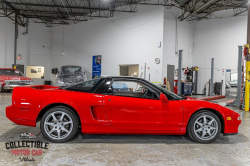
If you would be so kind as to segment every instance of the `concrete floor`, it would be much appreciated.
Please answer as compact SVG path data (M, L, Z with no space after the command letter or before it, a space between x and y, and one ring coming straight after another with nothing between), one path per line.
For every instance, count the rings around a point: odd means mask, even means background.
M117 135L84 135L79 133L76 139L67 143L59 144L49 143L49 150L44 150L43 156L32 157L36 160L33 162L28 162L20 161L18 156L11 156L11 150L6 150L5 145L6 142L15 141L19 141L19 134L28 132L36 135L37 136L36 140L47 142L42 136L40 131L39 124L36 128L15 125L5 117L5 107L11 104L11 94L5 93L0 93L0 165L49 165L53 166L58 165L110 165L174 165L250 165L250 125L249 112L240 111L234 108L234 110L242 115L243 120L239 130L239 134L234 136L225 136L221 135L215 143L206 145L192 142L188 136L145 136L137 135L133 136Z

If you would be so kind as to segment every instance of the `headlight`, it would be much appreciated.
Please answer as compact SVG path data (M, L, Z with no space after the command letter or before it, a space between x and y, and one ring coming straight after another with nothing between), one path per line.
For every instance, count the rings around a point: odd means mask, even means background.
M64 81L63 77L59 77L58 81L59 79L61 82L65 82Z
M78 81L78 82L82 82L83 81L83 77L82 76L78 76L76 77Z

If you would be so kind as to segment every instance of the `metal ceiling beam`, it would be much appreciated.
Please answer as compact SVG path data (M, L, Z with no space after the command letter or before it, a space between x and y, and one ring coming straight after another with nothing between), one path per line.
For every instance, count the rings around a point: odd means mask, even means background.
M64 14L68 14L67 12L60 12L52 11L54 12L49 11L45 11L35 10L21 10L22 14L24 11L25 13L32 12L37 12L38 13L39 12L41 14L60 14L60 13ZM77 12L72 12L74 13L69 12L69 14L83 14L87 14L89 13ZM3 10L3 8L0 8L0 10ZM16 11L12 11L11 13L15 12Z
M45 23L46 24L47 24L46 21L45 21L41 19L41 21ZM27 8L31 10L31 9L33 9L28 6L26 6ZM36 16L39 16L34 12L32 13ZM19 1L23 2L21 0Z
M13 11L8 14L8 13L7 9L5 12L2 13L1 11L0 14L1 14L7 17L13 21L16 21L17 24L23 27L25 27L25 24L14 19L10 17L10 15L16 13L16 15L19 15L18 10L19 9L17 9L10 4L10 3L5 0L1 0L2 4L5 4L6 6L7 8L7 6L13 10Z
M211 5L219 1L220 0L211 0L209 1L197 9L193 12L191 13L187 16L182 19L181 20L181 21L185 20L185 19L190 17L191 16L195 15L196 14L200 11L205 8L210 7L209 5Z
M227 0L224 4L223 6L222 4L222 6L218 8L213 10L205 15L205 16L202 17L197 20L198 21L206 17L211 14L215 11L217 11L222 8L226 6L229 2Z
M235 14L234 16L236 16L249 10L247 9L245 10L244 10L240 12Z
M16 11L18 11L18 9L17 9L9 2L5 0L1 0L1 2L2 2L8 6L9 7Z
M11 4L16 5L20 5L31 6L46 7L53 7L66 8L71 9L69 8L76 9L86 9L91 10L89 9L94 10L109 10L107 11L111 10L107 8L91 8L87 7L73 6L69 6L53 5L41 4L27 3L11 2L10 2Z
M69 15L72 15L75 19L76 20L77 20L76 16L73 14L69 14L69 13L66 8L65 9ZM69 0L66 0L67 5L70 6L69 2L67 1ZM71 13L73 13L72 9L70 8ZM64 3L63 4L65 7Z
M192 7L185 11L184 12L181 16L178 17L178 19L183 18L186 13L189 12L195 8L198 3L200 3L201 0L197 0L197 1Z
M56 7L58 11L62 16L63 18L63 14L62 14L60 9L58 8L60 7ZM57 4L53 1L55 0L50 0L52 1L55 6ZM59 18L57 16L54 17Z

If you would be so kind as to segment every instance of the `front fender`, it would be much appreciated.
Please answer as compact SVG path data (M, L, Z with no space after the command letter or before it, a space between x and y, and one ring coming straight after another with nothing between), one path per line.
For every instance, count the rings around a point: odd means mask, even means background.
M180 102L182 102L184 109L184 120L183 127L186 128L190 119L193 114L201 110L211 110L215 111L220 114L223 119L224 123L224 126L228 126L234 124L232 123L237 122L237 119L240 115L234 111L220 105L206 101L196 100L184 100ZM231 119L229 118L226 117L231 117Z

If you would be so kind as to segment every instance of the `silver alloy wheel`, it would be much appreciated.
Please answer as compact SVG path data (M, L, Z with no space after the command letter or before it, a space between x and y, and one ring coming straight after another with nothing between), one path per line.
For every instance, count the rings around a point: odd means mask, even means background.
M210 140L215 137L218 131L218 124L216 120L211 116L207 115L205 115L200 117L195 121L194 126L194 132L197 137L202 140Z
M57 111L48 115L45 120L44 125L44 129L46 133L50 138L55 139L63 139L65 138L72 132L73 128L73 122L70 116L66 113L62 111Z

